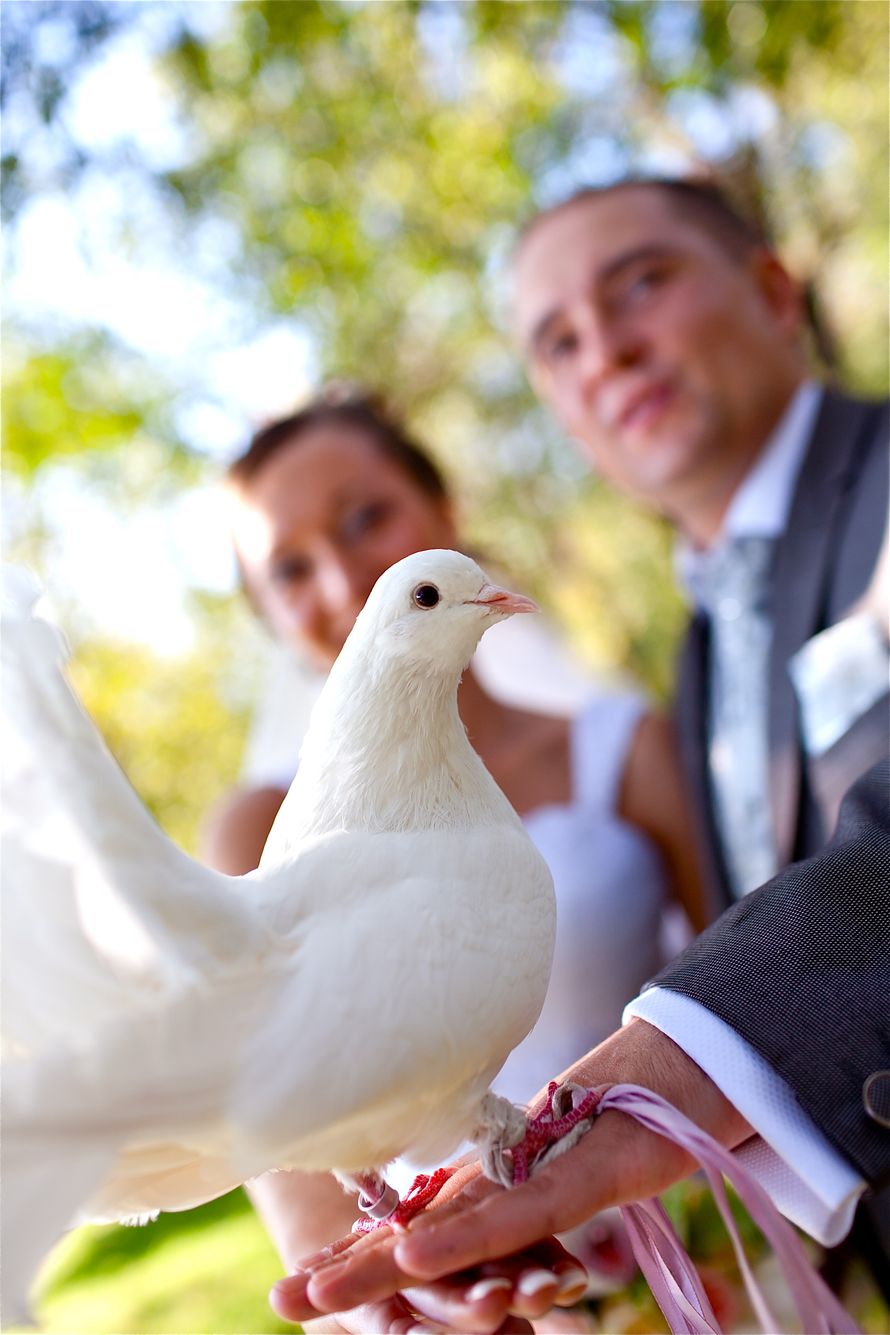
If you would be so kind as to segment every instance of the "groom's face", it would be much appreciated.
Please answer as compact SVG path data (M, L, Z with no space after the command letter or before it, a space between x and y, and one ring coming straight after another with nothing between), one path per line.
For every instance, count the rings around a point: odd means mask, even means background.
M653 187L630 185L600 196L579 200L541 219L524 239L515 262L515 314L518 334L536 390L602 473L625 490L667 514L681 515L690 498L738 481L761 448L801 375L798 350L800 306L798 292L773 256L757 247L739 256L696 219L685 216L665 193Z

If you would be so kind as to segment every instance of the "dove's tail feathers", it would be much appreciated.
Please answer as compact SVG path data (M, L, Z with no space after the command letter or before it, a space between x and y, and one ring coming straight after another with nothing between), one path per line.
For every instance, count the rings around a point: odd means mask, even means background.
M33 614L34 587L20 578L4 585L2 652L4 671L4 713L9 746L4 765L4 782L10 793L14 834L29 843L50 824L65 826L71 849L64 855L76 861L80 886L100 882L139 924L151 956L202 970L206 965L238 958L258 946L256 918L248 897L235 894L235 881L201 866L175 846L160 829L113 758L89 715L84 711L64 675L65 645L59 630Z

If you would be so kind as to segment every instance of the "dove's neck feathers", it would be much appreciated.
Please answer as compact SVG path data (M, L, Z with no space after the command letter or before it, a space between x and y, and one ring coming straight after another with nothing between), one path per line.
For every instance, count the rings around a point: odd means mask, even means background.
M316 705L303 746L298 772L281 812L288 841L337 829L360 829L372 831L463 828L482 825L519 825L519 818L470 745L456 702L461 668L431 670L427 664L393 674L375 657L341 654Z

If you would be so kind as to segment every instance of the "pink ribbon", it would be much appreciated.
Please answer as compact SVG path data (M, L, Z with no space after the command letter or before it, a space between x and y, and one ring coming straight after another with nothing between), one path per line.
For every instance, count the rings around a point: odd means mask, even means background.
M747 1261L724 1188L723 1176L730 1181L747 1210L774 1250L807 1335L858 1335L859 1328L814 1270L794 1229L778 1212L763 1188L733 1155L661 1097L636 1085L618 1084L605 1089L594 1115L613 1108L634 1117L641 1125L681 1146L693 1155L702 1166L731 1239L743 1280L759 1323L767 1335L781 1330ZM719 1326L696 1270L658 1199L650 1199L620 1209L637 1262L674 1335L720 1335Z

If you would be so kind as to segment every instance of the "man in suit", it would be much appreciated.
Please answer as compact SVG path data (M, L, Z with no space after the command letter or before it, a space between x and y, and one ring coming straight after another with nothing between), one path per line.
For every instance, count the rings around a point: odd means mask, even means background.
M874 592L888 512L888 405L860 402L818 385L809 372L803 294L763 235L707 183L668 180L585 191L534 219L521 238L514 261L516 331L537 392L607 480L670 519L678 531L678 567L695 607L680 658L675 704L679 739L699 824L714 916L790 864L821 849L834 827L841 798L858 776L886 754L890 730L887 588ZM886 1192L858 1216L851 1245L868 1258L890 1301L890 1199ZM657 988L637 1012L692 1051L699 1050L670 995ZM673 976L672 990L694 997L694 966ZM751 1019L768 1045L772 1019L754 1008Z
M809 378L802 293L760 232L736 214L712 187L666 180L585 191L535 219L521 237L514 259L515 325L536 391L608 481L670 519L679 533L678 564L696 605L681 658L676 707L680 738L698 807L711 878L713 914L742 901L702 944L668 969L631 1010L639 1018L600 1050L591 1077L638 1080L687 1105L728 1143L743 1139L760 1116L703 1085L711 1042L705 991L722 995L723 960L754 971L766 959L783 964L786 948L804 964L787 989L804 988L803 1039L788 1044L780 1022L781 987L768 1006L735 984L731 1014L712 1008L761 1061L800 1052L776 1068L794 1103L822 1090L815 1126L836 1097L813 1053L855 1041L848 1024L860 978L842 1004L847 1013L833 1025L833 1002L816 1005L812 987L828 930L830 953L839 938L818 914L802 925L782 885L764 901L742 898L790 862L820 850L834 826L842 793L888 749L887 620L865 604L885 532L888 494L887 409L825 390ZM862 1099L859 1058L873 1074L874 1040L850 1061L843 1116ZM835 1211L844 1199L846 1143L828 1132ZM840 880L836 922L844 923L847 894L854 941L866 920L853 885ZM653 1152L651 1186L674 1162L662 1144ZM493 1232L491 1246L522 1245L517 1232ZM833 1243L840 1235L836 1223L816 1234ZM569 1201L588 1189L578 1176ZM628 1162L618 1152L615 1162L627 1178Z
M869 618L846 618L872 577L888 517L888 405L862 403L821 387L809 378L802 293L758 229L739 217L714 187L684 180L625 184L582 192L534 219L521 238L514 260L516 330L536 391L595 466L614 485L670 519L679 535L678 566L696 607L681 658L677 692L678 733L699 815L715 913L790 862L822 847L835 823L840 799L855 778L884 753L889 729L886 641ZM843 619L849 623L831 636L819 635Z

